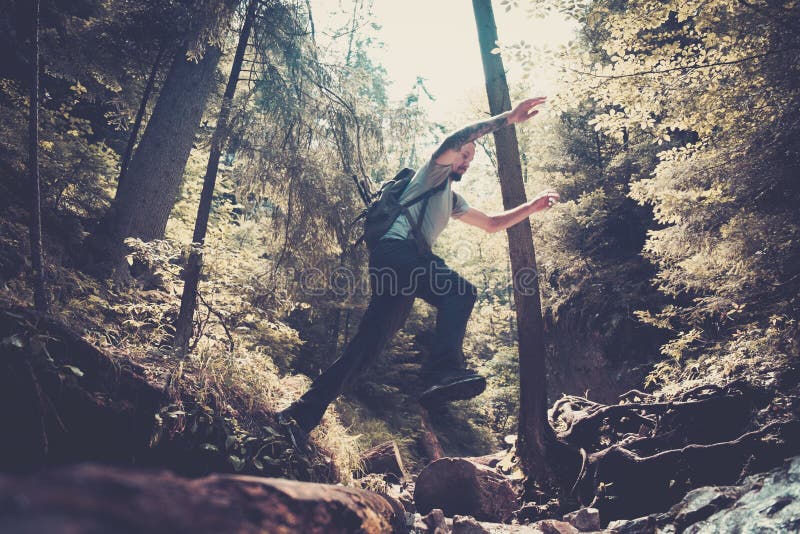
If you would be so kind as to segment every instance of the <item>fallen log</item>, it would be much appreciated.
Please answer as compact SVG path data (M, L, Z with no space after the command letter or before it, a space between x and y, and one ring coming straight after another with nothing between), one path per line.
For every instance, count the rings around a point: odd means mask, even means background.
M214 475L199 479L182 478L168 472L146 472L87 464L26 476L0 475L0 523L4 532L48 532L53 534L72 532L220 532L289 534L297 532L327 534L406 532L403 507L392 498L361 489L280 479L232 475Z
M398 446L395 441L388 441L372 448L364 452L360 458L363 468L359 470L359 475L373 474L392 475L399 481L407 478L407 474L405 470Z

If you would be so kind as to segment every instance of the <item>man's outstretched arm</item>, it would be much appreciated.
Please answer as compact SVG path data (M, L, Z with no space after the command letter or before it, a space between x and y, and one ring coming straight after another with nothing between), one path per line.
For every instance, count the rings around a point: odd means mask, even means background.
M546 210L559 200L559 194L553 190L545 190L537 195L535 198L516 207L496 215L488 215L481 211L471 207L462 215L458 219L458 220L482 229L489 233L492 233L506 229L516 224L536 212Z
M455 156L462 146L505 126L523 122L535 116L539 111L534 109L545 101L547 97L539 97L523 101L512 110L503 113L486 120L465 127L453 133L447 137L433 155L433 160L438 164L444 165L451 164L454 160Z

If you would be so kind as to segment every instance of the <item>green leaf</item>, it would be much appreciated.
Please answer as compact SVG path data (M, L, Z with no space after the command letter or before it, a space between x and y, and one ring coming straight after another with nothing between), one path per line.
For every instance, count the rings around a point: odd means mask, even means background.
M245 461L241 458L237 456L233 455L229 455L228 460L234 468L234 470L238 472L242 470L245 465Z
M281 437L283 435L282 434L272 427L268 426L264 426L263 428L265 431L273 436L277 437Z
M203 451L204 450L212 452L218 452L219 450L220 449L216 446L210 443L205 443L200 446L200 447Z

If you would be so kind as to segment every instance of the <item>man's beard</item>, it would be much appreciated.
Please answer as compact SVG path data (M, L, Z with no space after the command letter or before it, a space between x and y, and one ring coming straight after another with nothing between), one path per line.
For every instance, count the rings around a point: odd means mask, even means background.
M449 177L454 181L458 182L462 179L463 175L464 174L459 174L452 170Z

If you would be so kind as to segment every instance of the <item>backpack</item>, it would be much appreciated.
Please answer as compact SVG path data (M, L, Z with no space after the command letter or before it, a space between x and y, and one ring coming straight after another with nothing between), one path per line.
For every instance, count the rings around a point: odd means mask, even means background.
M364 232L354 245L355 247L365 240L368 249L372 251L380 239L389 229L400 214L404 213L410 222L415 239L421 252L430 250L430 246L425 240L420 231L420 227L427 205L427 200L434 194L443 190L447 183L447 179L439 185L401 204L399 200L415 173L414 169L404 168L392 179L384 183L376 194L372 196L367 207L351 224L364 218ZM420 201L424 201L418 221L415 221L407 209Z

